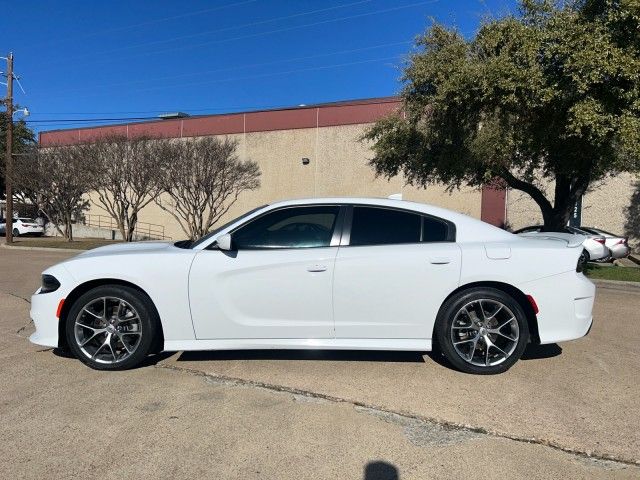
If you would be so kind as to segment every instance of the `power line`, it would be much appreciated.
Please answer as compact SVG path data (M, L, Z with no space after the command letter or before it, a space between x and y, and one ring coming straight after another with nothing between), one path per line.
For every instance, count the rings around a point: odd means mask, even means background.
M107 122L131 122L151 120L162 120L157 116L145 116L143 117L120 117L100 118L78 119L57 119L35 120L28 120L27 123L35 123L49 127L57 125L84 126L81 124L89 124ZM301 105L281 104L277 105L252 105L215 107L211 107L204 109L182 109L187 112L204 111L210 112L213 111L223 111L230 114L237 113L245 113L255 111L263 111L267 109L286 109L301 108ZM319 101L304 105L305 108L313 108L319 105L328 105L341 103L342 102L323 101ZM166 112L172 109L165 109L144 112ZM354 103L359 100L353 100ZM235 110L240 110L240 112L234 111Z
M270 19L217 29L186 35L171 37L160 40L135 44L99 52L94 52L72 57L67 57L67 60L71 60L99 56L134 49L141 47L173 42L173 41L213 34L240 29L248 27L262 25L279 21L335 10L366 3L369 3L373 0L360 0L354 2L313 10L301 12L294 14L272 18Z
M71 37L67 37L60 39L56 39L45 44L36 44L28 45L24 48L31 48L66 42L67 41L98 36L108 33L127 30L159 23L180 18L184 18L210 12L234 7L256 2L258 0L245 0L236 3L195 11L143 22L136 24L132 24L124 26L101 30L78 36Z
M120 61L149 55L172 52L211 45L225 43L238 40L253 38L300 29L303 28L359 18L411 8L436 3L440 0L428 0L420 2L397 6L373 11L314 22L288 27L250 34L230 38L213 40L196 44L189 45L158 50L153 50L129 56L109 58L97 63L108 63L114 61ZM86 62L84 63L75 63L78 65L94 64L97 62Z
M266 78L276 76L309 71L314 71L334 68L338 68L355 65L379 62L390 60L398 60L403 55L396 55L394 56L357 61L321 66L300 68L283 71L236 77L198 82L182 83L178 85L168 85L129 90L123 93L134 93L161 90L171 88L200 85L208 85L233 81L249 80L259 78ZM110 95L110 93L104 92L96 92L92 94L80 95L74 95L74 99L81 98L88 98L105 95Z
M237 70L251 68L267 66L290 62L306 60L344 54L360 52L393 46L412 44L413 40L405 40L403 41L394 42L364 47L323 53L312 55L277 60L269 62L264 62L234 66L205 71L160 77L147 78L143 80L137 80L107 84L96 85L70 89L57 89L58 93L82 90L91 90L100 88L120 86L153 82L160 80L167 80L183 78Z

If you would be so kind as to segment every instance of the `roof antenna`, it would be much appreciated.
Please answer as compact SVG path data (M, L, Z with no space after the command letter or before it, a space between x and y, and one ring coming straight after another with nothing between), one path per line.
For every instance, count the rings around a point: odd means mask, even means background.
M387 198L393 200L402 200L402 193L396 193L398 194L393 194L388 196Z

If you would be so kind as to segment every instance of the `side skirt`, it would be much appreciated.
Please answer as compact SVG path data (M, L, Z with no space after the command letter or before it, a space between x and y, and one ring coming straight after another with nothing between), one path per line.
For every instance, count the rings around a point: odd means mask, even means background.
M328 339L224 339L212 340L208 339L194 340L164 340L164 351L214 350L293 349L316 350L378 350L401 351L432 351L432 339Z

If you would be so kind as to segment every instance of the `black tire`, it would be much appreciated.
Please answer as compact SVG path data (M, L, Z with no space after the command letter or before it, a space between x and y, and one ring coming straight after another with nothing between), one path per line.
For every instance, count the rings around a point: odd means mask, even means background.
M435 332L436 348L454 368L466 373L477 374L498 374L506 371L521 357L529 340L529 332L527 318L520 304L508 294L500 290L486 287L478 287L461 291L449 298L441 308L436 321ZM465 359L456 349L453 338L461 327L452 328L457 315L466 306L470 309L476 309L480 299L485 300L497 310L499 304L503 305L500 315L513 315L517 324L517 341L510 342L510 354L499 363L492 365L478 365L470 363L470 359ZM477 344L491 352L492 344L487 348L485 341L481 338L479 341L467 340L458 343L469 342L475 348ZM481 331L464 328L465 335L475 335L480 336ZM507 323L506 328L516 330L514 321ZM495 361L498 362L500 354L494 349ZM509 342L493 334L494 339L502 340L508 343ZM469 325L473 323L469 315ZM473 361L474 353L470 352ZM509 333L503 329L501 333ZM468 317L464 313L462 318ZM512 334L514 341L516 334Z
M590 256L587 250L585 249L584 248L579 258L579 263L581 263L583 267L584 268L590 260Z
M90 367L97 370L123 370L133 368L141 364L152 350L156 343L156 338L160 329L160 321L156 310L150 298L143 293L133 288L117 285L103 285L90 290L78 298L71 307L66 318L65 332L68 345L72 354L81 361ZM104 363L92 358L85 353L77 341L75 332L76 320L85 307L103 297L121 299L132 307L140 320L140 340L131 354L121 360L114 358L112 363Z
M15 228L13 230L13 237L19 237L20 235L19 229Z

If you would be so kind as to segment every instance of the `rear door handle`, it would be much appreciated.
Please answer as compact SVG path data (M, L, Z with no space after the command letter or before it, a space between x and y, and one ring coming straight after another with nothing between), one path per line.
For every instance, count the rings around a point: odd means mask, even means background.
M451 259L446 257L431 257L430 259L430 263L436 265L450 264Z
M327 270L327 266L326 265L316 264L315 265L311 265L307 267L307 271L310 272L322 272Z

